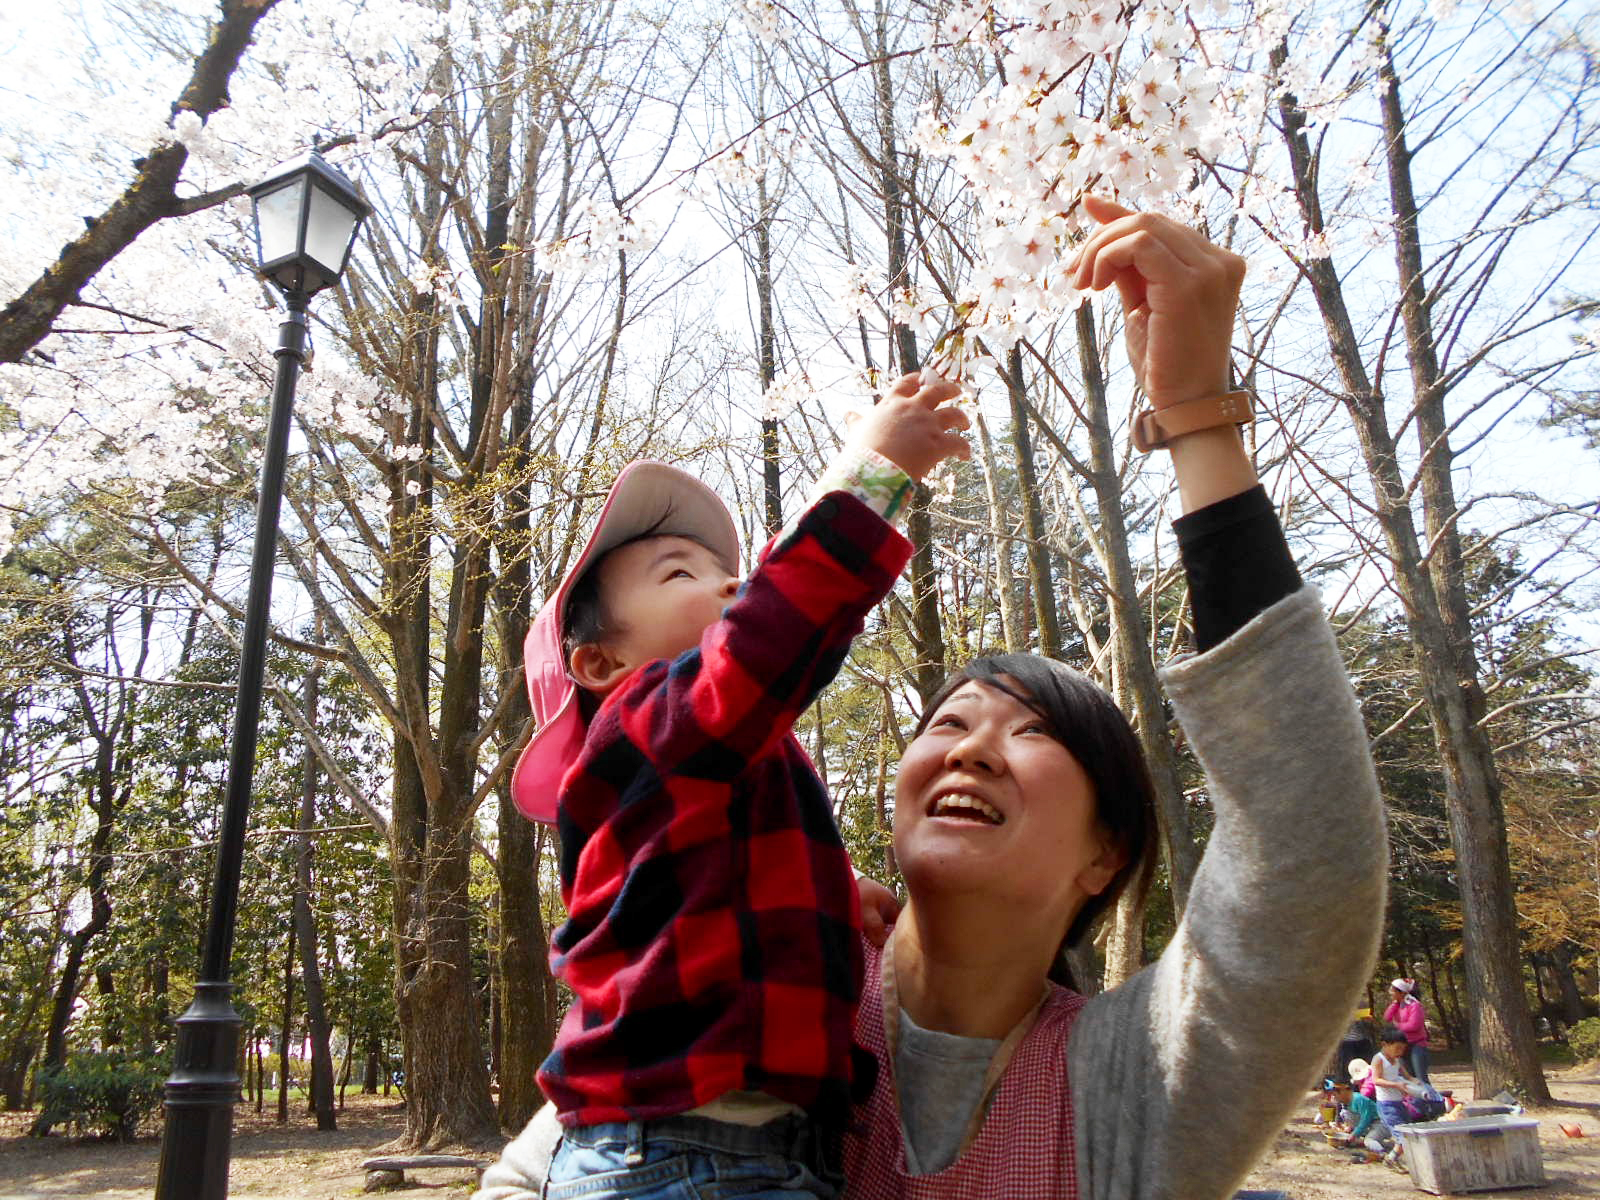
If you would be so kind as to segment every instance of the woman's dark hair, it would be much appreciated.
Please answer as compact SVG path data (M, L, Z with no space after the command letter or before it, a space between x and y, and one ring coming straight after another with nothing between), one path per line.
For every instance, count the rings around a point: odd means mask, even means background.
M1084 770L1093 787L1096 822L1127 859L1102 892L1088 898L1066 932L1050 978L1071 986L1064 953L1086 940L1102 917L1131 886L1135 897L1142 898L1149 887L1154 865L1155 794L1141 745L1127 719L1105 690L1063 663L1033 654L1002 654L976 658L951 676L929 701L913 732L919 736L942 703L959 687L970 681L1004 692L1039 715Z

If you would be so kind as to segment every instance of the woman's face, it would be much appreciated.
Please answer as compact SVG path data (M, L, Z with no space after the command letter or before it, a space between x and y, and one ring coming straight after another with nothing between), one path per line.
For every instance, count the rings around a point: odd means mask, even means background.
M896 853L912 892L982 891L996 898L1023 901L1065 928L1087 897L1103 891L1123 863L1123 854L1110 845L1097 824L1093 787L1080 764L1032 709L996 688L969 680L946 698L905 752L899 768L894 823Z
M1389 991L1392 1001L1397 1003L1401 1001L1405 994L1401 989L1391 986Z

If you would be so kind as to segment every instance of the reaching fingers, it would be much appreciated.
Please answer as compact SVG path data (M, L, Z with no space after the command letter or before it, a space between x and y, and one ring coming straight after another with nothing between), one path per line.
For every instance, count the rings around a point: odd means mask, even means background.
M1099 290L1114 281L1108 274L1095 269L1095 262L1109 250L1132 238L1143 253L1119 264L1124 269L1131 265L1152 281L1169 278L1182 268L1203 271L1236 257L1212 243L1199 231L1159 214L1139 213L1101 197L1085 196L1084 211L1102 224L1084 242L1074 260L1074 284L1080 288Z
M1114 283L1123 283L1126 287L1134 281L1124 282L1123 277L1126 272L1135 272L1140 279L1149 282L1162 282L1175 279L1191 267L1174 250L1169 241L1150 231L1135 229L1099 245L1083 256L1074 282L1079 289L1102 290Z

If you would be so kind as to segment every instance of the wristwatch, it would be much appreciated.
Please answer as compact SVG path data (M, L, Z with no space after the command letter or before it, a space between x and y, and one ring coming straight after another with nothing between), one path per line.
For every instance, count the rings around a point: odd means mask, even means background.
M1227 424L1247 424L1254 420L1253 397L1248 390L1235 390L1217 395L1197 398L1161 409L1146 409L1135 418L1132 427L1133 446L1142 453L1164 447L1173 439L1183 435Z

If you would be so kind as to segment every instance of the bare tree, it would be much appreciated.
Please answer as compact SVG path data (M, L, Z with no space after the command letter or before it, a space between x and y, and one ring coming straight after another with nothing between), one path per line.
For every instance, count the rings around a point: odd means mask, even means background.
M1359 330L1346 287L1330 254L1306 254L1298 260L1322 319L1342 399L1358 439L1396 588L1402 600L1445 784L1462 908L1476 1078L1480 1092L1515 1083L1536 1100L1547 1096L1524 990L1499 779L1465 597L1462 519L1469 506L1456 497L1453 464L1470 423L1499 408L1490 428L1579 357L1570 344L1551 353L1539 335L1564 313L1548 299L1597 232L1592 218L1569 208L1568 165L1595 141L1590 72L1567 77L1560 40L1530 24L1509 43L1489 36L1514 19L1493 9L1463 35L1376 5L1366 12L1379 47L1375 77L1356 78L1352 87L1372 86L1382 140L1377 152L1387 177L1394 251L1393 303L1368 316L1377 336ZM1326 174L1305 110L1285 91L1277 105L1301 218L1311 238L1336 235L1339 216L1325 212ZM1519 280L1510 265L1543 223L1567 219L1571 239ZM1438 72L1436 55L1446 48L1457 61L1475 57L1483 70L1455 89ZM1501 163L1500 182L1467 199L1463 166ZM1418 188L1417 164L1424 151L1444 160L1430 169L1426 194ZM1388 351L1397 335L1410 379L1388 370ZM1417 468L1411 471L1400 440L1410 427L1418 438ZM1407 105L1402 49L1420 84ZM1275 69L1288 63L1292 48L1285 42L1272 54ZM1453 206L1474 218L1459 226L1447 215ZM1522 130L1514 151L1504 141L1513 125ZM1431 213L1440 230L1429 243L1425 220ZM1408 399L1396 415L1389 402L1394 393Z

